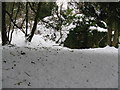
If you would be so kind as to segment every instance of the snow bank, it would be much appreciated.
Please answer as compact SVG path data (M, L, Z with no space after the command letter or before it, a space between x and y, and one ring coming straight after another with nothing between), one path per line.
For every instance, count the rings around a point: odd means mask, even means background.
M10 43L13 44L17 46L22 46L20 47L25 46L26 42L25 44L25 37L24 33L20 32L22 31L16 30L13 32L12 42Z
M34 35L32 40L31 43L27 42L26 42L25 38L24 33L20 32L22 31L15 30L13 33L13 36L11 44L13 44L19 47L23 47L27 46L32 47L42 47L43 46L48 47L54 45L52 44L56 44L55 43L49 40L44 37L46 34L47 33L43 33L43 35L38 35L40 34L36 35L37 34Z

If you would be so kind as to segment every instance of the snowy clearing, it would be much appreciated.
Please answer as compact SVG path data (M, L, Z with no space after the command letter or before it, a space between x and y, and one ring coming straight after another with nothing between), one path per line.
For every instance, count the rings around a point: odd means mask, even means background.
M1 72L0 79L0 87L5 88L118 88L118 47L118 42L119 44L118 37L120 40L119 26L120 20L119 22L120 16L120 3L101 3L103 4L97 3L88 3L75 1L75 2L71 1L68 3L64 0L57 0L56 3L41 2L37 3L29 2L19 3L21 2L9 3L2 3L2 19L2 40L0 37L0 61L1 59L0 68ZM82 49L84 48L90 48L88 49ZM1 38L1 31L0 36ZM74 48L76 49L69 49Z

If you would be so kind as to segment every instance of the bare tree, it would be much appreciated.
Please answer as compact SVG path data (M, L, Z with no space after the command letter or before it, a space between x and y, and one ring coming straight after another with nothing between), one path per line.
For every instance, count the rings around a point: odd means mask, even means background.
M38 21L40 8L41 4L41 2L39 2L38 5L36 15L34 20L34 24L30 35L29 35L27 39L30 43L32 39L36 30Z
M6 9L6 3L4 2L2 2L2 45L6 45L8 43L8 39L6 31L6 21L5 23L6 19L5 21L6 11L5 13Z

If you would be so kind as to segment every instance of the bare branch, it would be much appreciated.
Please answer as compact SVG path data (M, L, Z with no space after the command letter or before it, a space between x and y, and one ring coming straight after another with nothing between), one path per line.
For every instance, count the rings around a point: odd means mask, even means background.
M21 29L21 30L25 35L25 31L21 28L23 27L19 27L12 18L11 14L7 11L6 12L10 18L11 21L14 25L15 26L19 29Z
M36 14L38 12L36 11L35 10L30 3L29 1L28 3L32 11Z

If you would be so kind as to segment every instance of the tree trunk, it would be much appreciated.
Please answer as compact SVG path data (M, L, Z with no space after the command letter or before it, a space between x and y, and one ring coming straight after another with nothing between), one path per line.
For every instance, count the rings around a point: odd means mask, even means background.
M11 37L10 32L12 28L12 24L10 19L10 21L8 30L7 34L8 33L7 35L9 42L10 45L12 39L11 39L10 35ZM14 10L14 7L15 3L13 3L12 9L11 13L12 11L11 16L13 16L14 12L13 14Z
M59 39L56 41L56 43L59 43L59 41L60 41L60 44L59 45L61 45L62 44L62 35L63 35L61 29L59 31L60 31L60 36ZM61 40L61 41L60 40Z
M34 20L34 24L30 35L27 39L30 43L32 39L36 30L38 21L40 8L41 4L41 2L39 2L38 5L37 12Z
M108 26L108 34L107 32L108 40L108 45L111 46L112 46L112 28Z
M14 30L15 25L17 26L17 24L15 24L16 23L17 17L20 10L20 5L19 3L18 8L16 14L14 12L15 16L14 20L12 18L13 18L12 14L11 16L10 13L6 11L6 12L10 17L11 23L12 21L13 20L14 22L14 23L12 30L10 34L11 34L9 38L10 38L9 43L10 44L11 43ZM13 8L14 10L14 7ZM21 28L22 28L22 27L21 26Z
M118 31L119 25L117 25L117 22L114 29L114 35L113 39L112 46L117 47L118 47L119 38Z
M27 37L28 33L27 35L28 27L28 2L26 2L26 30L25 37Z
M6 3L4 2L2 2L2 44L3 46L7 44L8 42L7 34L6 29L6 24L5 20L6 12Z
M118 47L118 28L116 31L115 29L113 41L112 45L115 47Z
M2 41L2 31L1 33L2 29L2 2L0 0L0 38Z

